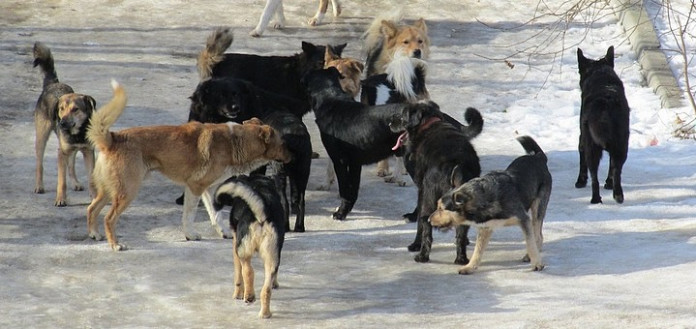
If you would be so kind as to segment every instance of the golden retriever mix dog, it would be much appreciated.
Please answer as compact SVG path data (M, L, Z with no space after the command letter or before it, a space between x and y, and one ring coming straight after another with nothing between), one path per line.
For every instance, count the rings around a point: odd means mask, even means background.
M354 58L342 58L336 52L331 45L327 45L325 52L324 63L324 68L335 67L339 72L341 74L340 83L343 90L354 98L356 98L360 92L361 86L361 78L364 66L360 61Z
M92 182L97 193L87 210L88 232L92 239L101 240L96 221L99 214L109 200L112 206L104 218L106 236L112 249L116 251L127 249L116 240L115 227L120 216L136 196L143 180L150 171L158 171L173 181L186 187L182 221L186 240L200 240L200 235L191 229L196 208L202 196L212 223L223 236L230 237L228 225L219 226L220 215L213 210L211 185L225 178L225 174L245 173L274 160L286 162L290 161L290 153L285 147L279 135L269 126L256 121L243 124L204 124L193 122L177 126L156 126L136 127L114 132L108 131L124 110L127 98L124 90L115 80L112 84L114 92L112 100L97 111L92 117L87 137L100 152L93 173Z
M364 49L367 54L366 65L365 71L368 78L372 76L385 73L388 65L394 58L404 56L410 58L422 59L424 60L428 58L430 51L430 40L427 34L428 30L425 20L421 18L411 25L402 23L402 11L398 9L375 18L363 36L365 41L364 45ZM388 159L377 162L377 176L384 177L390 175Z

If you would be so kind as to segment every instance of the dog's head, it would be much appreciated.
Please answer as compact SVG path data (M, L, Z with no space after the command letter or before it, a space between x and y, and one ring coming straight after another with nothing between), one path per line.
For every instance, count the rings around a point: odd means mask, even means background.
M75 135L79 133L83 126L86 126L96 106L96 102L91 96L73 93L61 95L58 101L58 124L60 129L72 135Z
M348 96L343 90L340 83L341 75L336 67L330 67L326 69L320 69L311 71L303 76L301 82L309 94L315 97L324 97L321 95L334 96L342 94Z
M255 117L248 120L244 121L242 125L236 127L240 127L247 138L245 142L253 154L255 151L261 153L261 157L262 157L270 161L277 161L287 163L292 160L292 155L285 145L280 135L275 129L268 125L263 124L262 121Z
M341 56L336 54L333 46L327 46L326 48L324 60L324 68L335 67L340 74L340 84L343 90L353 97L356 97L360 91L360 80L364 67L363 63L356 59L352 58L341 58Z
M589 59L585 57L582 50L579 47L577 51L578 68L580 76L580 84L593 72L599 70L604 70L608 69L613 70L614 66L614 47L610 46L607 50L606 55L602 58L595 60Z
M422 128L424 125L428 125L432 123L431 120L439 121L443 119L442 113L436 103L428 100L429 101L422 101L405 105L400 113L393 115L389 122L389 127L392 132L415 131Z
M238 79L225 77L226 78L214 78L203 81L199 84L191 97L190 118L197 121L209 123L222 123L230 121L241 121L253 117L257 113L249 113L251 109L252 94L246 82Z
M306 73L313 70L320 69L324 68L324 64L326 49L327 47L323 46L318 46L308 42L302 41L302 53L300 54L300 58L301 72ZM327 46L332 48L332 52L339 57L340 57L343 51L347 44L344 44L337 45L333 45Z
M423 59L427 59L430 51L430 41L427 34L428 29L424 19L421 18L412 25L398 25L391 21L387 20L382 20L380 30L384 38L385 46L389 51L389 55L393 56L393 53L400 52L409 57Z
M476 221L471 214L478 209L482 209L487 206L480 203L483 198L477 198L477 195L483 195L482 191L477 191L481 187L474 182L468 181L462 167L457 164L452 171L450 181L452 189L445 193L438 201L438 206L436 211L432 213L428 219L432 226L445 230L460 225L465 225L467 221Z

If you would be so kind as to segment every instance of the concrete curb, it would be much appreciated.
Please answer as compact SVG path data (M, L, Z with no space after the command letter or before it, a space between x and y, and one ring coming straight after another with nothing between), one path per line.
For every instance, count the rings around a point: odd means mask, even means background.
M629 0L611 0L611 3L618 18L631 44L632 48L636 53L638 57L638 61L642 68L643 74L648 84L661 99L661 104L663 108L673 108L683 106L683 92L680 88L675 77L668 64L667 59L662 50L651 20L641 2L637 2Z

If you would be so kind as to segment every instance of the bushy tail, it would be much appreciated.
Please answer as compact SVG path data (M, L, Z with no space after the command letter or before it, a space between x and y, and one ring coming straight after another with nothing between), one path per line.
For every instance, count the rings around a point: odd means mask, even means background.
M229 48L233 41L233 34L228 27L218 27L207 39L205 48L199 55L197 61L197 67L200 79L203 80L210 78L212 74L213 67L223 59L224 52Z
M226 205L232 205L232 200L235 198L239 198L245 202L254 215L258 222L266 222L266 216L264 210L264 204L262 199L257 194L252 187L240 180L232 178L220 185L216 190L213 205L215 209L219 211Z
M112 144L112 136L109 129L122 114L126 104L127 98L126 94L122 86L114 80L111 82L114 94L112 99L92 114L89 127L87 131L87 137L89 141L99 149L102 150L108 149Z
M373 20L364 33L361 38L364 40L363 45L365 54L369 54L373 52L375 48L380 47L383 41L383 37L381 31L381 23L383 20L390 21L397 23L401 22L403 18L403 7L398 7L390 12L384 13L378 16Z
M521 136L517 138L518 142L522 145L528 155L541 155L546 162L547 158L545 154L538 144L535 141L535 140L528 136Z
M465 110L464 118L467 124L463 129L464 134L471 140L476 137L482 132L484 121L479 111L474 108L470 107Z
M50 84L59 82L56 71L55 72L54 61L50 49L41 42L37 42L34 44L33 51L34 60L33 65L34 67L39 66L43 72L44 76L43 86L45 87Z

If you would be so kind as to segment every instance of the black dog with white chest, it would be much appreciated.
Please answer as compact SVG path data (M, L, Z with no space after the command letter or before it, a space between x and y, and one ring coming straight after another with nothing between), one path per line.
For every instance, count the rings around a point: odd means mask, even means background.
M394 132L389 129L389 122L393 115L399 113L411 104L402 103L372 106L357 102L348 94L342 90L339 80L340 74L334 66L327 69L311 71L302 79L311 98L317 125L320 131L322 142L333 163L338 182L341 204L333 214L333 218L337 220L343 220L352 209L357 199L360 185L361 171L363 165L375 163L394 154L392 147L397 141L400 132Z
M411 171L413 180L418 189L417 218L417 230L414 242L408 246L409 251L420 251L414 259L418 262L428 262L432 244L432 227L427 220L428 216L437 209L437 200L451 188L450 179L454 174L460 177L463 182L479 176L481 171L478 156L470 141L470 135L458 127L448 122L436 103L431 101L417 103L394 116L391 121L390 128L395 132L403 132L400 139L408 138L410 158L413 163ZM455 264L464 264L468 262L465 249L468 242L468 226L458 226L456 234L457 255L455 260ZM476 112L481 117L477 110L470 108L466 112ZM472 127L471 130L480 131L480 127Z
M628 150L630 109L625 94L622 82L614 70L614 47L610 46L604 58L593 60L585 58L581 49L577 51L579 73L580 77L581 99L579 149L580 165L579 172L575 187L581 188L586 186L588 168L592 181L592 194L591 203L595 204L602 202L599 190L598 167L604 150L608 151L610 158L610 165L604 188L613 190L613 198L618 203L623 203L624 197L621 182L622 169L627 157Z
M279 190L281 194L281 200L288 215L292 212L296 214L294 232L304 232L305 202L305 193L310 174L311 160L311 145L310 136L306 126L293 112L304 105L301 101L264 90L247 81L230 77L211 78L200 83L191 97L191 103L189 121L196 121L208 123L221 123L231 121L240 123L255 117L274 128L280 135L292 156L291 161L279 167L279 171L276 175ZM288 203L286 192L286 180L290 181L291 203ZM289 217L285 228L290 229Z
M523 136L517 139L528 154L517 158L503 171L494 171L463 183L463 178L453 174L452 181L453 189L447 192L438 202L438 209L427 219L435 227L448 228L455 226L468 225L477 227L478 233L475 249L470 262L459 269L459 274L470 274L479 266L482 254L492 234L494 228L511 225L519 225L524 235L528 254L522 260L532 264L532 270L539 271L544 268L540 254L543 241L542 226L552 189L552 178L547 166L547 158L543 151L531 137Z
M254 283L254 271L251 265L251 258L256 251L260 254L264 264L264 283L261 292L261 310L258 317L267 318L271 316L270 305L271 289L279 288L277 278L285 232L283 210L278 192L274 181L269 177L257 175L248 176L243 175L229 178L216 189L213 207L218 211L225 206L231 206L230 221L234 238L234 298L243 299L248 303L255 302Z

